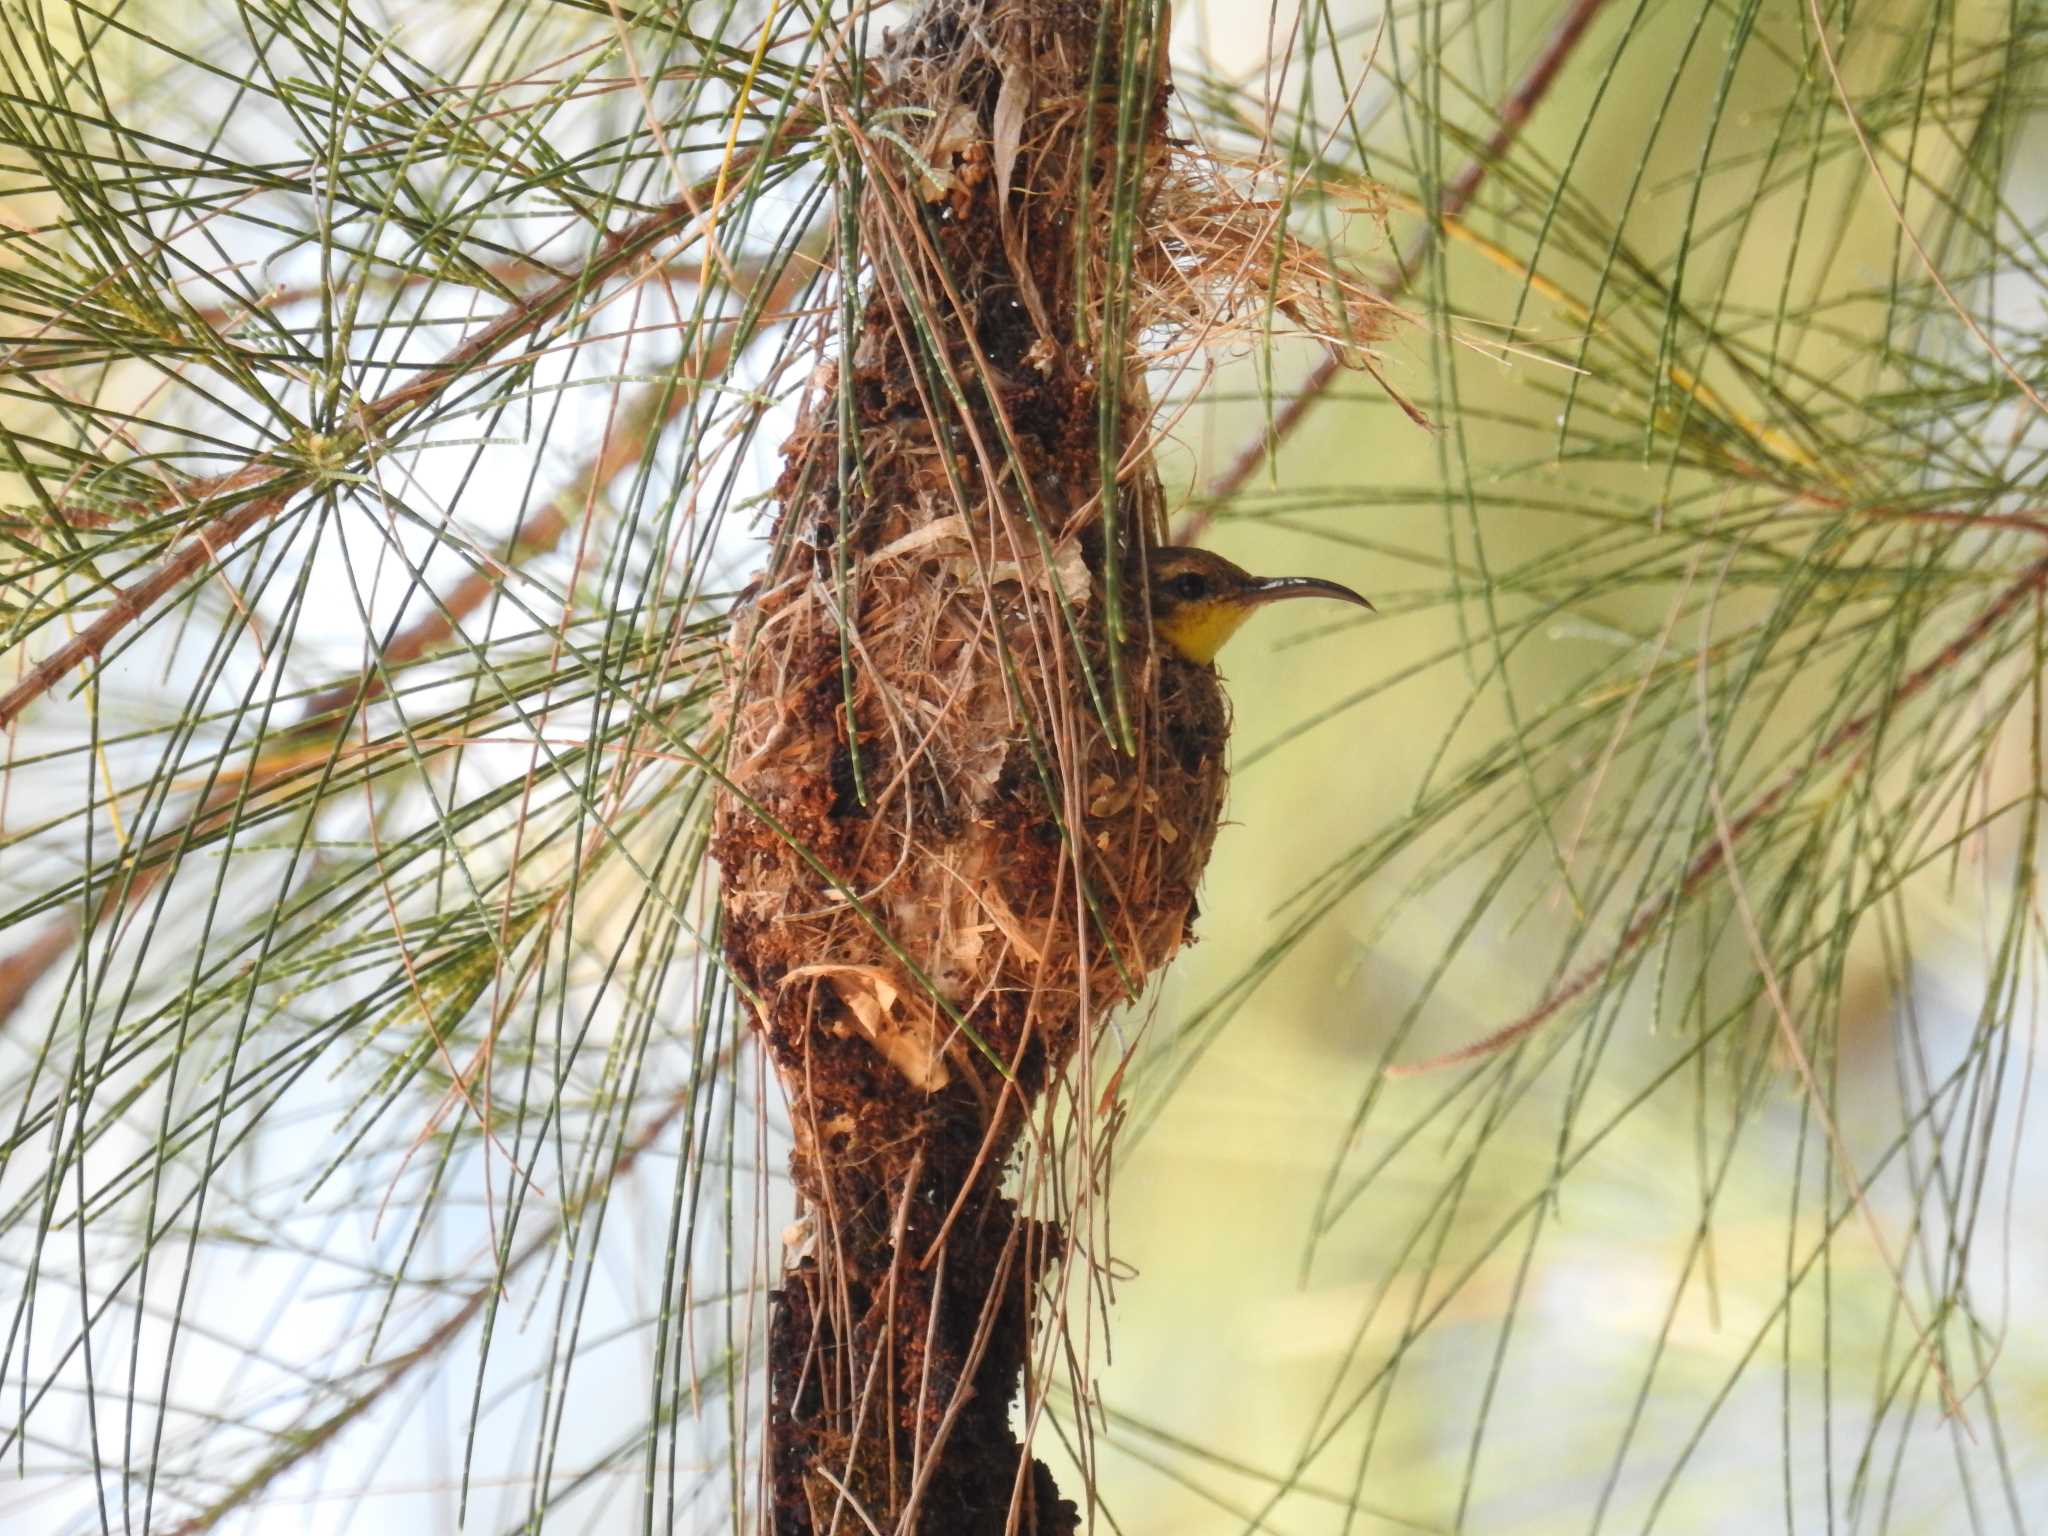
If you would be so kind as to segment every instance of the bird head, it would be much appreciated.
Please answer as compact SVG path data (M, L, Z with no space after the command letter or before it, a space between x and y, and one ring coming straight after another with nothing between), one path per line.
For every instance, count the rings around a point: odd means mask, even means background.
M1370 601L1340 584L1313 577L1257 578L1218 554L1202 549L1172 546L1154 549L1149 556L1149 596L1153 631L1185 659L1206 665L1253 612L1266 603L1300 597L1336 598L1372 610Z

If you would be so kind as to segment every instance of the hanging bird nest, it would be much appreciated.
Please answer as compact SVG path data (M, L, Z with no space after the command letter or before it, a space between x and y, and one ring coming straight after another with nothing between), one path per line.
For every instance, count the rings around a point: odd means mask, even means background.
M1073 1531L1077 1515L1014 1434L1010 1410L1033 1347L1034 1299L1069 1242L1060 1220L1023 1220L1004 1185L1021 1132L1051 1135L1034 1111L1086 1053L1109 1009L1134 997L1186 939L1224 798L1228 711L1214 672L1152 641L1144 600L1144 561L1165 530L1145 372L1166 347L1223 333L1275 293L1302 325L1356 345L1378 333L1381 315L1206 162L1167 139L1163 31L1131 0L936 0L892 43L858 99L830 103L847 170L840 279L858 286L784 449L770 563L733 612L726 784L715 813L726 951L788 1096L799 1209L769 1332L770 1493L775 1530Z

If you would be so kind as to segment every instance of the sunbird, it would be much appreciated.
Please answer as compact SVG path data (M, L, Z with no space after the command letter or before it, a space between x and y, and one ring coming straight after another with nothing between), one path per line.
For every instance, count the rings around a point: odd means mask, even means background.
M1204 666L1213 662L1220 649L1258 608L1271 602L1302 597L1334 598L1372 610L1374 606L1360 594L1336 582L1310 577L1257 578L1218 554L1199 548L1171 546L1154 549L1149 556L1149 599L1153 632L1187 660Z

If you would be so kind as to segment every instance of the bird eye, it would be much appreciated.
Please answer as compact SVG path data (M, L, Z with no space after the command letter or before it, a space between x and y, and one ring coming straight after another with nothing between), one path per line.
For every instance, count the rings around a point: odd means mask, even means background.
M1206 590L1206 581L1199 573L1187 572L1170 578L1165 584L1166 588L1174 597L1184 600L1191 600L1200 598Z

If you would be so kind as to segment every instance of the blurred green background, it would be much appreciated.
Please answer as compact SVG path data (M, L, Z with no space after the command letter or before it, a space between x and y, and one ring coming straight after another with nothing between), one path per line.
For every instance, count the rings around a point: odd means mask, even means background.
M1616 522L1747 526L1760 496L1697 444L1674 445L1673 415L1721 416L1824 476L1914 451L1855 419L1860 395L1907 388L1887 351L1983 368L1937 300L1900 297L1923 274L1844 123L1804 5L1614 7L1597 19L1500 174L1405 303L1420 321L1385 344L1385 375L1433 418L1423 431L1349 374L1213 531L1214 546L1259 571L1325 573L1373 595L1383 616L1361 625L1276 613L1226 652L1240 765L1195 948L1178 962L1141 1051L1139 1137L1119 1155L1116 1238L1137 1278L1120 1290L1104 1462L1127 1530L1476 1531L2024 1530L2048 1507L2048 1333L2039 1322L2047 1245L2033 1200L2044 1144L2021 1123L2039 1017L2033 967L2003 1004L1987 995L2023 834L2012 819L1956 834L1959 858L1910 878L1892 915L1847 935L1823 976L1788 972L1786 990L1828 1012L1820 1071L1870 1212L1843 1217L1847 1186L1760 999L1743 1045L1685 1059L1697 1023L1660 973L1549 1032L1602 1031L1597 1071L1572 1047L1472 1086L1461 1069L1380 1082L1393 1032L1427 998L1394 1057L1411 1061L1482 1038L1546 998L1576 912L1551 856L1539 848L1504 872L1476 858L1419 892L1408 881L1458 826L1346 889L1248 994L1315 875L1403 822L1457 764L1618 686L1590 672L1622 656L1623 679L1675 656L1682 685L1704 622L1721 632L1830 595L1726 578L1711 616L1698 610L1728 550L1704 537L1691 555L1631 546L1647 570L1610 582L1590 552ZM1931 98L1973 76L2020 97L2000 152L2016 168L2039 152L2038 97L1999 7L1862 6L1841 68L1909 214L1966 200L1992 130ZM1475 137L1566 7L1405 12L1350 33L1406 91L1375 77L1358 95L1370 166L1393 191L1392 242L1355 223L1352 246L1373 270L1414 233L1419 103L1452 101ZM1589 796L1700 750L1680 710L1662 735L1609 758L1595 730L1547 812L1560 844L1584 827ZM1518 269L1561 167L1586 230L1625 250L1598 326L1635 360L1577 350L1602 251L1590 238L1552 238L1529 288ZM1959 1395L1997 1373L1951 1417L1912 1339L1934 1313L1924 1290L1967 1253L1981 1334L1944 1317ZM1759 730L1794 755L1818 742L1850 661L1821 655L1793 670ZM1944 1107L1912 1160L1896 1141L1938 1080L1999 1024L2020 1035L1986 1096ZM1740 366L1682 336L1663 355L1718 398L1651 397L1663 296L1626 264L1682 286L1683 306L1735 342ZM2038 335L2039 279L1995 254L1961 264L1958 293ZM1741 934L1682 924L1663 963L1743 987L1757 972ZM1222 407L1182 440L1197 486L1259 432L1258 405ZM1934 1144L1984 1176L1982 1224L1954 1233L1927 1169ZM1986 805L2029 791L2031 731L1987 740L1979 767ZM1790 376L1840 465L1772 437L1786 407L1757 386L1767 369ZM2017 171L2000 183L1995 221L2006 240L2041 227L2039 179ZM1207 7L1218 59L1254 56L1266 16ZM1492 664L1482 569L1496 576L1492 617L1515 626L1508 694ZM2041 419L2022 404L1994 427L2039 448ZM1298 350L1273 363L1281 398L1306 369ZM1447 180L1464 158L1446 133L1433 173ZM1486 355L1513 320L1520 357ZM1212 1040L1204 1007L1237 1004Z

